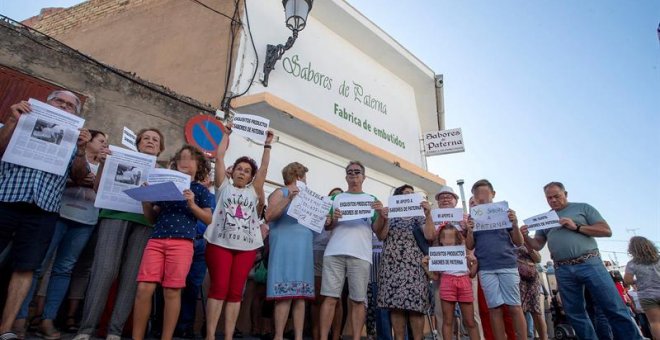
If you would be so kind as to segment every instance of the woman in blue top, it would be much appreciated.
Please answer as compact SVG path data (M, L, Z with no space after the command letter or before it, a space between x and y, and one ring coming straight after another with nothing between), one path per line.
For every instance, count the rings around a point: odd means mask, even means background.
M293 300L293 317L295 336L296 340L303 340L303 327L305 311L305 299L313 300L315 296L314 289L313 253L312 249L313 233L310 229L302 225L295 219L287 215L287 211L293 198L300 192L295 181L305 182L308 169L300 163L294 162L284 167L282 171L285 187L278 189L269 197L266 218L270 223L269 241L270 245L269 266L267 282L267 300L275 300L275 340L283 339L284 330Z
M155 227L144 251L137 279L138 285L134 308L133 339L143 339L151 309L151 299L157 284L162 284L165 300L163 322L162 339L172 339L180 309L181 290L185 287L186 277L190 268L194 251L193 244L196 234L197 219L209 225L212 217L210 192L200 183L207 177L210 170L210 164L201 151L191 145L184 145L173 157L171 168L190 175L193 180L189 189L184 190L185 201L153 202L143 202L144 215Z

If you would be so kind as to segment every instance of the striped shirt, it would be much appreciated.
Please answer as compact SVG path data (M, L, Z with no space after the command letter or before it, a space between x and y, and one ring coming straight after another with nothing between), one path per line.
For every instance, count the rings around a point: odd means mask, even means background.
M61 199L68 175L71 162L64 176L59 176L51 173L6 162L0 162L0 202L22 202L33 203L42 209L49 212L58 212L60 208ZM74 153L71 160L75 157L75 151Z

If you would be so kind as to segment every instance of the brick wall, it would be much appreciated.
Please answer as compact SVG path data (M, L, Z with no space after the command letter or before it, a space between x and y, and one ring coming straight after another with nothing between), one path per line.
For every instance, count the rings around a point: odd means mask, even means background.
M90 0L66 9L55 8L44 11L37 16L24 20L24 24L48 35L55 36L62 34L73 28L82 26L86 23L95 21L102 18L118 14L130 9L142 6L149 3L157 3L159 0Z

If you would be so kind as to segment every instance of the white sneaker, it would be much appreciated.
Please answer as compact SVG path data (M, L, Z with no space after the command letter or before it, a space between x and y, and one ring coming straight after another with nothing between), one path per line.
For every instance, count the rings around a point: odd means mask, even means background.
M89 340L91 339L91 335L89 334L78 333L72 340Z
M122 338L121 336L117 335L108 334L106 338L106 340L121 340Z

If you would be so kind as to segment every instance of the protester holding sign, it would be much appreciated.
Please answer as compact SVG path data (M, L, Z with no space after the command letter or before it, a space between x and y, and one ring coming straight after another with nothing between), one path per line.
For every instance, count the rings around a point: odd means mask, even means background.
M108 294L114 282L118 277L117 296L108 326L108 336L121 337L124 325L133 308L137 284L136 279L143 252L152 231L151 225L142 214L102 209L99 214L98 236L89 284L85 299L80 328L75 340L88 340L94 332L102 316L107 300ZM158 129L148 128L139 131L136 138L137 148L140 153L157 157L165 148L164 136ZM106 161L102 160L95 181L95 188L98 188Z
M291 203L301 189L296 184L297 180L306 184L306 174L309 170L297 161L289 164L282 169L282 174L285 186L273 192L268 199L268 208L266 212L266 219L270 225L269 238L270 252L268 266L267 291L267 299L275 301L274 319L275 329L274 339L281 340L283 335L293 300L293 320L296 339L301 339L303 335L303 326L305 315L305 299L314 299L314 288L313 257L312 247L314 232L301 224L285 212L291 207Z
M595 237L610 237L612 232L607 222L595 208L588 204L568 202L565 186L559 182L551 182L543 188L549 207L557 213L561 227L536 231L532 239L528 234L527 226L523 226L522 230L525 236L525 242L536 250L541 250L547 241L551 256L554 261L555 272L565 312L578 337L582 339L597 339L596 333L585 309L585 291L590 294L596 307L602 310L610 323L614 337L618 339L641 339L640 335L603 262L600 257Z
M63 176L2 161L0 165L0 215L4 221L0 225L0 252L4 251L9 244L13 243L10 255L13 267L9 288L0 326L0 337L16 337L10 331L19 309L29 290L34 270L40 267L51 241L59 214L60 202L68 176L75 181L83 180L87 173L87 164L85 156L85 146L91 139L90 133L85 129L81 129L76 145L76 152L67 156L68 165ZM0 156L4 156L20 119L26 119L32 110L31 105L24 100L10 107L11 112L0 131ZM69 91L54 91L48 96L46 104L75 115L80 115L81 103L78 97Z
M137 278L138 284L135 300L132 339L144 339L151 308L151 301L158 283L163 287L164 303L162 339L171 339L179 316L181 300L181 291L186 285L186 278L193 259L193 241L196 235L197 219L207 224L211 223L211 196L207 188L202 183L210 173L210 164L202 152L194 146L184 145L175 154L171 162L172 169L189 175L192 180L190 188L183 191L184 201L142 202L145 218L154 225L153 232L144 251Z
M335 203L326 223L326 229L334 231L324 253L321 294L326 297L321 306L320 335L322 340L327 340L330 327L332 323L337 301L341 295L344 282L348 278L350 304L351 302L352 335L354 340L359 340L365 320L365 311L364 304L367 297L367 289L372 259L372 232L379 232L387 219L382 215L383 204L370 194L372 200L369 206L364 206L364 195L362 185L365 179L365 167L358 161L350 161L346 168L346 180L349 188L346 192L333 197ZM350 211L357 214L343 217L341 207L359 207ZM370 217L356 218L364 210L371 210ZM354 202L350 199L354 197L360 198Z
M473 184L471 191L477 205L472 208L467 230L466 245L468 249L475 249L475 254L479 262L479 277L489 309L492 330L496 339L505 339L502 305L507 305L513 319L517 338L522 339L526 337L526 324L521 307L519 284L520 278L518 273L516 247L523 244L523 240L515 213L512 209L504 210L505 202L492 204L496 193L488 180L482 179ZM475 224L475 218L482 218L493 216L492 222L478 220ZM479 231L474 230L477 223L483 226L483 230ZM501 228L505 223L510 223L512 228ZM506 214L507 220L501 221L501 214Z
M434 240L435 230L431 216L429 203L420 199L418 205L421 209L423 216L389 218L389 208L383 209L383 214L389 219L378 235L379 239L384 241L379 271L378 286L378 308L389 308L395 339L400 340L405 338L406 324L409 319L413 334L415 340L423 339L424 315L429 308L429 287L425 272L419 264L424 255L413 234L416 229L423 230L424 237L429 241ZM414 190L412 186L406 184L395 189L393 198L412 196Z
M240 308L243 291L249 272L253 265L258 247L262 247L267 227L261 225L258 212L259 200L264 198L264 186L270 160L271 143L274 137L273 131L268 130L260 166L252 159L244 156L237 159L232 166L231 183L226 176L224 159L232 130L230 123L227 127L229 131L221 141L216 154L215 180L217 204L213 216L213 220L203 235L207 241L206 257L210 280L210 285L206 310L206 339L214 339L219 318L226 300L224 330L226 339L232 339Z
M70 181L65 189L62 197L58 220L55 231L42 266L35 273L31 288L22 305L13 328L18 334L25 333L26 323L29 312L29 307L40 275L51 260L53 260L49 278L45 277L43 282L48 282L45 304L42 296L37 296L37 306L43 306L43 310L37 310L37 315L41 315L41 322L39 326L39 333L51 337L57 337L61 334L55 329L54 323L61 304L67 292L74 266L96 227L99 210L94 207L95 193L92 188L101 158L105 159L107 147L107 137L102 131L90 130L91 140L85 147L86 158L88 163L88 172L84 179L77 183Z
M443 315L448 316L453 315L454 309L457 302L463 316L463 322L468 331L468 334L471 340L480 339L479 331L476 323L474 319L474 308L473 304L474 298L471 278L475 278L478 268L477 259L472 255L466 254L466 250L464 247L461 251L457 251L463 258L456 262L465 261L458 266L466 269L458 269L442 271L438 276L436 272L433 276L437 281L440 275L440 293ZM439 250L453 246L463 245L464 241L463 236L457 228L451 225L446 225L439 231L437 239L438 243L441 247L430 248ZM443 319L442 330L442 335L443 339L453 339L453 326L454 322L452 317L447 317ZM427 269L432 268L435 261L442 262L448 256L440 254L438 259L430 249L430 256L423 258L423 264ZM457 267L455 264L447 267Z

